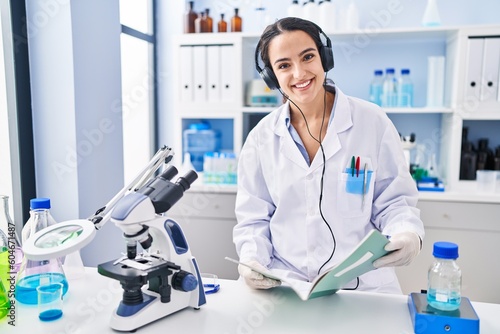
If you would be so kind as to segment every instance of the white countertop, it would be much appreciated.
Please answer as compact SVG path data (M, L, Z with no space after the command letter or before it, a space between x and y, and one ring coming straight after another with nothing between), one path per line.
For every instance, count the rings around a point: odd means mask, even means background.
M409 334L413 332L411 321L407 305L407 296L369 293L352 291L340 291L336 294L303 302L290 289L282 287L270 290L259 291L251 290L242 281L220 280L221 290L215 294L207 295L207 303L198 310L187 308L139 329L136 333L194 333L198 334L229 333L285 333L289 334L298 333L385 333ZM98 275L96 268L87 268L85 277L69 282L70 286L64 302L64 314L62 318L53 322L45 323L38 320L36 306L17 305L15 322L17 327L9 326L5 319L0 323L0 333L47 333L56 334L117 333L109 327L109 320L121 297L122 291L117 281ZM480 319L481 334L500 334L500 304L472 303Z

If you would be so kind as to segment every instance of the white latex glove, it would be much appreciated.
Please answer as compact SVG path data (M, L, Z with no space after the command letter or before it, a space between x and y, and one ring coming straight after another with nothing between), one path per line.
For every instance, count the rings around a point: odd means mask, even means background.
M376 260L373 264L375 268L387 267L404 266L410 264L415 257L419 254L421 246L420 236L413 232L402 232L393 235L390 239L390 241L385 247L385 251L390 251L392 252Z
M275 287L281 285L281 281L265 277L261 274L241 264L238 267L238 271L242 278L243 277L247 285L254 289L267 289ZM268 270L266 268L256 261L250 261L245 263L260 270L264 271Z

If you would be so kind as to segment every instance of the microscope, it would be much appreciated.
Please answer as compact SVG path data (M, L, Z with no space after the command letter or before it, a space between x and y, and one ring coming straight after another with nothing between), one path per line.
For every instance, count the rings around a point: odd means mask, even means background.
M91 218L97 229L108 219L121 229L126 243L126 255L116 260L97 265L99 274L119 281L123 289L123 298L112 315L110 324L113 329L120 331L131 331L190 306L198 310L206 301L201 278L196 260L191 254L187 241L179 224L163 215L167 211L181 198L198 176L194 171L187 172L184 176L178 177L174 184L171 180L178 172L174 166L169 166L162 173L148 181L139 189L129 189L129 193L111 200L112 204L101 209ZM155 170L161 161L171 157L170 149L163 150L156 159L155 166L147 168L150 173ZM138 253L138 245L142 247L142 252Z
M98 272L102 275L119 281L123 289L123 297L116 310L113 311L110 324L112 328L118 331L133 331L145 325L188 307L199 309L206 301L201 277L196 260L191 254L190 249L180 225L164 215L183 195L198 177L195 171L189 171L183 176L171 181L178 173L177 169L169 163L174 155L171 148L163 146L156 153L145 168L127 185L122 189L103 207L87 219L77 219L55 224L37 232L22 245L27 258L38 261L64 256L72 253L89 244L99 229L110 220L123 231L123 236L126 243L126 254L121 258L98 265ZM166 167L157 177L153 176L164 163ZM139 244L142 250L138 253Z

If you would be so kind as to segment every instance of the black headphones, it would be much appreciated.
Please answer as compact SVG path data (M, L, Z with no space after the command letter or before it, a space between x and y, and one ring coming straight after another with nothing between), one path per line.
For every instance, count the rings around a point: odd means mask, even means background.
M334 59L332 46L331 41L329 38L322 30L319 26L313 23L318 30L320 35L323 35L326 39L326 45L322 45L319 51L322 64L324 71L327 72L334 68ZM272 69L266 66L262 69L258 64L258 59L261 42L260 40L256 47L255 54L255 63L256 69L264 81L271 90L278 89L280 88L278 81Z

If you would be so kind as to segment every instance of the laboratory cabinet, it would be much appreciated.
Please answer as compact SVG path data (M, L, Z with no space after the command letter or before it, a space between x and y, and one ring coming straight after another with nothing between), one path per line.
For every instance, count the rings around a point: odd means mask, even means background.
M367 99L374 69L384 69L390 67L411 69L411 79L414 85L414 108L385 108L386 112L403 135L416 134L417 142L425 151L425 157L436 156L440 174L444 178L447 190L468 192L475 191L475 181L460 181L459 176L462 135L462 128L470 121L494 122L500 126L500 109L499 78L500 26L466 26L452 27L385 29L356 32L327 33L333 44L335 67L327 74L346 94ZM236 33L214 34L180 34L174 39L177 70L174 77L176 90L175 99L175 152L183 152L184 145L182 133L193 123L204 121L221 133L221 150L234 152L238 154L248 133L259 120L275 108L265 107L251 107L246 105L246 88L251 81L259 77L254 64L255 47L259 38L258 34ZM445 56L445 67L444 102L442 107L428 107L426 99L428 80L427 70L428 58L432 56ZM500 135L493 134L489 144L493 148L500 145ZM481 123L475 123L474 130L481 136ZM177 154L175 162L181 164L182 154ZM413 161L417 152L412 152Z

